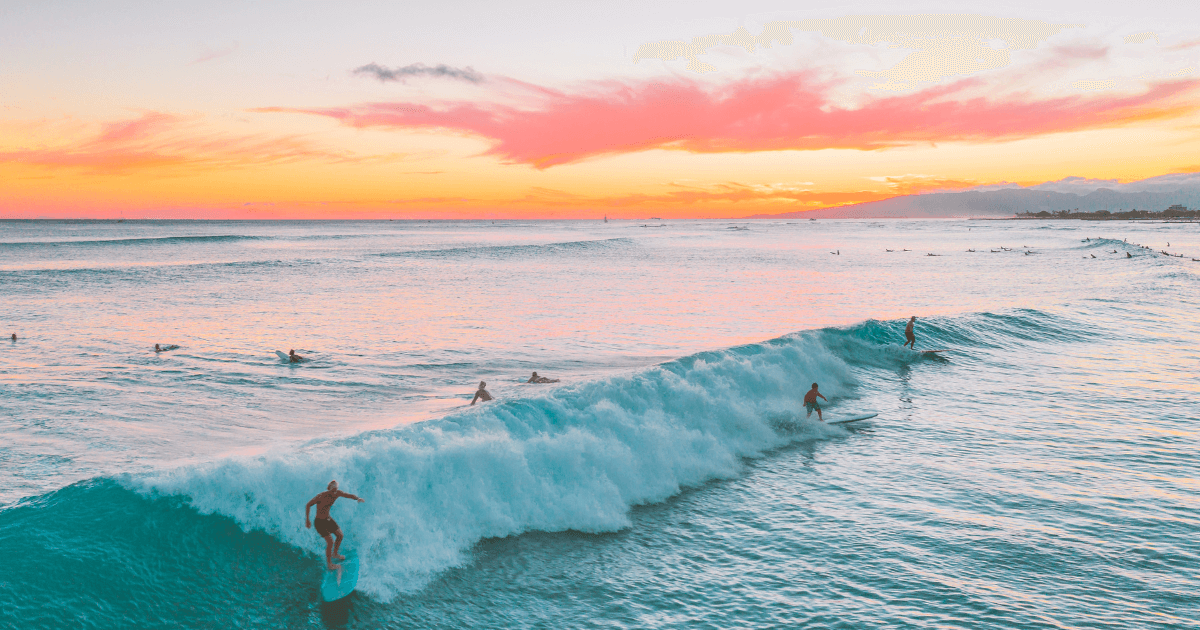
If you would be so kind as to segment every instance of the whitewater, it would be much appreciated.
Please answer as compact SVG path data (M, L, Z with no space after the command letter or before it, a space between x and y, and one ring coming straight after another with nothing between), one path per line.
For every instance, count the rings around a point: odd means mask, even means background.
M568 627L573 628L1196 628L1200 612L1199 369L1200 225L1193 223L1042 221L623 221L602 222L115 222L0 221L0 457L6 474L0 480L0 628ZM332 479L367 502L339 501L332 511L362 562L359 589L349 600L323 605L318 593L324 544L304 523L303 505ZM870 421L834 427L805 416L800 399L818 381L829 417L878 411ZM932 356L901 347L908 316L916 314L917 349L948 349ZM497 399L468 406L480 379ZM290 365L274 355L292 349L308 360ZM526 384L532 370L561 382Z

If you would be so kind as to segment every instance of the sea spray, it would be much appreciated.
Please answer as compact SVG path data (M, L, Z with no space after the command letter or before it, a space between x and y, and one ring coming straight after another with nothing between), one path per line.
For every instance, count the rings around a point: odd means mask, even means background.
M176 495L200 512L227 515L247 531L262 530L290 544L322 554L323 542L303 526L302 505L331 479L367 500L365 504L339 503L332 512L347 534L346 546L357 549L362 561L361 589L383 600L421 587L438 572L467 562L470 550L480 539L514 535L531 530L605 532L627 527L630 506L665 500L685 487L737 474L742 461L805 434L773 430L772 419L793 415L809 382L818 381L833 398L850 394L855 382L847 365L810 334L697 355L629 374L560 387L541 394L483 405L423 423L248 457L124 480L127 485L149 496Z

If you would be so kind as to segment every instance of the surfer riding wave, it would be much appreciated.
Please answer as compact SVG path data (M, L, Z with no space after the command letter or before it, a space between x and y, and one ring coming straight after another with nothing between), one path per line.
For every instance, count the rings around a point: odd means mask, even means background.
M339 526L330 516L330 511L333 504L338 498L349 498L361 503L366 501L354 495L339 491L337 483L335 479L329 483L326 491L317 495L305 505L305 528L311 528L315 524L317 533L326 541L326 557L327 569L331 571L338 570L340 566L333 563L333 559L345 560L345 556L338 554L343 538L343 534ZM313 505L317 506L316 516L312 523L309 519L309 510ZM335 542L330 536L336 536Z

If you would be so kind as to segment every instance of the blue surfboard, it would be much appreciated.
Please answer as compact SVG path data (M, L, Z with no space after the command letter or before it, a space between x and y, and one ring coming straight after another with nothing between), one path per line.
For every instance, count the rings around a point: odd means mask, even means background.
M336 601L346 597L356 588L359 566L357 555L352 552L346 552L347 559L341 562L341 571L325 571L321 587L321 594L323 601L328 602Z

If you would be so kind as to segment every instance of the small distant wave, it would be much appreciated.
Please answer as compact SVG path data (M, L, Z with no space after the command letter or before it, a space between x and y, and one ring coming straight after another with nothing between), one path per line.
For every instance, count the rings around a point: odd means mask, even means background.
M539 256L556 253L578 253L606 249L633 244L635 240L625 237L542 244L500 245L486 245L404 251L382 252L376 255L386 257L431 258L477 257L509 258L519 256Z
M109 239L89 240L31 241L0 242L0 248L12 249L48 247L116 247L132 245L165 245L191 243L216 243L252 240L269 240L273 237L266 237L246 235L199 235L197 236L185 236Z
M1079 244L1077 249L1089 250L1090 249L1105 249L1109 250L1116 249L1123 252L1128 249L1137 249L1136 245L1119 239L1101 238L1091 238L1090 241L1084 241Z
M62 283L92 277L108 279L136 279L148 274L152 274L193 272L210 269L223 269L232 271L303 267L327 262L307 259L272 259L270 260L216 261L196 262L186 261L174 262L116 263L106 266L91 264L80 266L62 266L48 267L39 265L26 267L18 266L1 267L9 280Z

